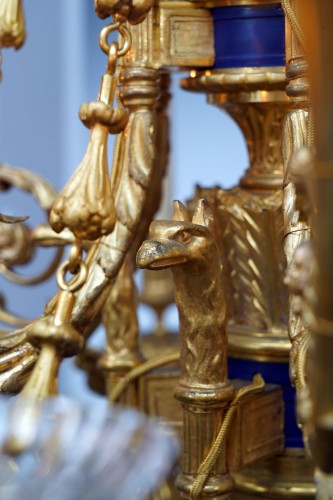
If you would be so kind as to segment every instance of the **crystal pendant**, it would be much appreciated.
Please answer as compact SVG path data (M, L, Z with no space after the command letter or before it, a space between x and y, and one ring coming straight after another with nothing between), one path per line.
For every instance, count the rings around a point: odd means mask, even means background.
M46 499L51 500L126 500L133 499L140 500L153 491L170 471L178 455L178 444L165 427L132 409L120 409L102 404L86 407L64 397L58 397L38 404L24 399L8 402L7 398L0 399L0 443L2 451L0 458L0 497L9 500L23 499L28 500ZM15 457L5 455L6 444L15 438L25 441L27 451Z

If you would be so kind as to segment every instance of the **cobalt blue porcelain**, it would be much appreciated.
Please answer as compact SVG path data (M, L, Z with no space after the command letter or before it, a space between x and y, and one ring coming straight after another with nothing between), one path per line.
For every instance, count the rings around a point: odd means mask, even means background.
M285 66L285 20L283 11L280 3L266 5L240 6L229 6L212 9L214 24L215 49L216 57L214 68L218 69L248 67Z
M260 373L263 377L265 382L280 385L283 391L283 395L285 404L285 446L288 448L303 448L302 431L297 427L296 414L295 389L290 385L289 370L289 363L277 363L261 362L229 358L228 362L229 366L229 379L240 378L247 380L252 380L252 376L256 373Z

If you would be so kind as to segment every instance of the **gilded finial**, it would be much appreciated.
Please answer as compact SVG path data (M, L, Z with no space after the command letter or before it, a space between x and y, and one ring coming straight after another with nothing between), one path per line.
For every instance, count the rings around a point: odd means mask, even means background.
M1 0L0 7L0 47L12 47L19 49L24 43L26 35L24 16L22 0Z
M92 130L87 150L82 161L72 177L54 203L50 216L50 222L54 230L59 233L65 228L69 228L77 238L94 240L102 235L110 233L114 226L116 216L108 174L107 153L107 141L108 131L104 126L96 125Z

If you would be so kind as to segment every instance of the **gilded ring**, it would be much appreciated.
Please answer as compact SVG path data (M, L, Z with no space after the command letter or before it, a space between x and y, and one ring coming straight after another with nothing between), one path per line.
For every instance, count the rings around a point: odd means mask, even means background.
M65 261L59 268L57 272L57 282L60 289L64 291L74 292L83 286L86 281L88 273L87 267L85 263L81 261L79 264L79 270L77 274L68 282L67 282L65 278L66 272L70 271L70 266L69 261Z
M111 33L116 30L120 33L123 39L122 47L121 45L117 51L117 57L122 57L127 53L131 46L131 35L129 31L125 26L118 22L118 23L111 24L103 28L100 34L100 38L99 42L101 48L105 54L109 54L109 51L112 44L108 44L108 38Z

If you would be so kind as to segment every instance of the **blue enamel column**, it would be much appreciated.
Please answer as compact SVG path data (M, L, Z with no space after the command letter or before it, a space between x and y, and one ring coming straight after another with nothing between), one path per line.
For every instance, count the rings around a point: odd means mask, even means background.
M280 3L261 4L262 5L228 6L212 9L214 24L214 30L216 58L214 68L216 70L222 70L250 68L285 67L285 17ZM243 359L229 358L229 377L251 380L254 373L261 373L266 382L280 385L283 391L285 406L285 447L290 448L298 448L303 447L302 434L297 425L296 418L295 390L291 385L289 377L289 362L262 362L250 359Z
M212 9L214 21L214 31L216 59L214 69L253 67L285 66L285 18L280 3L265 5L231 6Z

